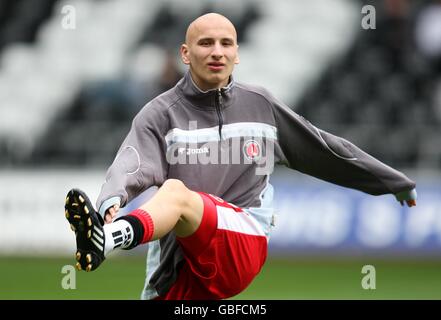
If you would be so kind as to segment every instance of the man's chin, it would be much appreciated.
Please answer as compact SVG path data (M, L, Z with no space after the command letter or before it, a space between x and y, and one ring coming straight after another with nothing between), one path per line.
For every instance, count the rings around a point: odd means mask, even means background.
M215 87L217 88L224 87L228 84L229 80L229 76L225 76L225 74L217 74L210 77L208 83L209 83Z
M229 81L230 76L228 73L224 72L220 72L218 73L200 74L198 78L196 78L200 80L194 82L204 91L220 88L227 86Z

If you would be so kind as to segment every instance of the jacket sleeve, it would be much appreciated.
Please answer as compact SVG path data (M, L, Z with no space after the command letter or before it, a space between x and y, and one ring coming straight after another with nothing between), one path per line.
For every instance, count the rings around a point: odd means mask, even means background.
M282 154L279 158L290 168L295 169L301 172L332 183L362 191L372 195L395 194L415 188L415 183L402 173L386 165L363 151L349 141L319 129L285 105L273 99L272 103L278 134L278 139Z
M97 207L102 217L105 211L114 204L118 204L122 207L150 186L156 185L160 185L164 182L168 166L165 157L165 153L166 147L162 132L164 124L167 120L156 110L146 105L134 119L130 130L122 144L113 162L107 171L105 181L103 185L99 196L97 200Z

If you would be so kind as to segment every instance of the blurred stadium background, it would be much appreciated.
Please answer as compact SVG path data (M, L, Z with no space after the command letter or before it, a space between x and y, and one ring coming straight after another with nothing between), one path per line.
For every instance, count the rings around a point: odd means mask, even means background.
M71 187L80 187L96 199L105 173L137 112L148 100L175 84L185 70L179 59L178 50L188 23L200 14L213 11L226 14L238 28L241 60L235 71L236 80L262 85L317 126L348 139L388 164L402 170L418 183L419 198L417 207L410 210L399 206L392 196L372 197L277 168L272 182L275 186L278 222L270 242L270 254L266 265L253 284L238 299L441 299L441 1L394 0L374 1L348 0L230 0L226 1L138 0L0 0L0 299L138 299L144 282L145 252L143 247L111 256L101 268L92 274L76 273L76 290L63 290L62 266L74 264L74 237L63 215L64 196ZM376 269L376 290L362 290L363 265L373 265ZM376 10L375 29L364 30L361 26L363 5L373 5Z

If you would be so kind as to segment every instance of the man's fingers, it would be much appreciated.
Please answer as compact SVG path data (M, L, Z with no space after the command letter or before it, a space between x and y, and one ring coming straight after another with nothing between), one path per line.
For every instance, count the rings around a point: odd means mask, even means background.
M408 200L406 201L409 208L410 207L416 206L416 200L411 199L413 200Z
M109 208L109 213L110 213L112 218L114 218L117 214L119 210L119 206L117 205L112 206L114 207Z
M104 219L105 223L111 223L113 219L117 214L119 210L119 205L114 205L113 207L109 208L106 212Z
M106 213L104 219L105 223L107 224L112 222L112 218L110 214L108 213Z
M113 208L109 208L106 212L105 217L105 223L111 223L114 216L115 215L114 210Z
M411 207L416 206L416 200L410 199L412 200L404 200L406 201L401 200L399 201L402 207L403 206L405 205L403 204L407 204L408 207Z

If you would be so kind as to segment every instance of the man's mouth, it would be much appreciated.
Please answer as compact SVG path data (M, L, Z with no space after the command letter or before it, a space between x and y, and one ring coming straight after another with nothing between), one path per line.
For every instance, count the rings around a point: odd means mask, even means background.
M222 70L225 66L223 63L217 62L211 62L209 63L208 64L208 68L213 71L218 71Z

